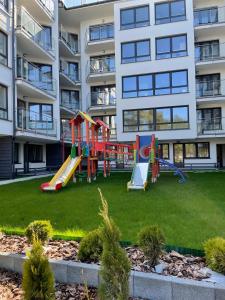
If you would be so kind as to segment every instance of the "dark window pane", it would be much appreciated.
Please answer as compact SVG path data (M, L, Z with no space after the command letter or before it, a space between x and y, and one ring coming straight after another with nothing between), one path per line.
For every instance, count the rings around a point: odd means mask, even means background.
M138 121L138 112L136 111L124 111L124 125L137 125Z

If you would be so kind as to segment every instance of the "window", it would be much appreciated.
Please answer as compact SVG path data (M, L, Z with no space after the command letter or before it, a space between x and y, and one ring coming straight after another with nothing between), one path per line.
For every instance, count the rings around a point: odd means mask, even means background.
M182 106L180 107L172 107L160 108L137 110L129 110L123 111L123 128L124 132L130 132L153 131L167 130L184 129L189 129L189 111L187 106Z
M6 34L0 31L0 63L4 65L7 65L8 63L8 38Z
M71 90L64 90L64 88L61 92L61 102L62 106L64 106L70 109L75 110L79 109L79 91Z
M167 23L174 22L182 21L186 19L186 15L185 0L176 0L178 1L174 1L156 4L155 7L156 24L163 24Z
M19 145L20 144L16 143L14 145L14 163L17 164L19 163Z
M89 37L90 41L97 41L101 40L110 39L114 38L114 25L110 23L111 24L107 24L91 26L89 30Z
M53 129L53 106L50 104L36 104L30 103L29 106L29 125L30 129Z
M43 146L39 145L35 145L29 144L28 152L29 158L29 162L34 163L39 163L43 162Z
M35 36L35 40L40 44L38 45L42 45L42 47L48 51L51 51L52 49L52 31L51 27L42 25L43 30L39 31Z
M169 159L169 144L159 144L159 157L163 159Z
M158 59L173 58L178 57L187 56L187 35L178 35L180 36L176 36L159 38L156 39L156 58Z
M140 27L149 26L149 7L147 4L146 6L142 6L133 8L125 9L121 10L121 29L130 29Z
M203 143L190 143L184 144L184 157L187 159L206 158L208 158L210 157L209 150L209 143L205 143L205 142Z
M8 0L0 0L0 4L3 5L6 10L8 10L8 6L9 6Z
M146 61L151 59L150 54L150 40L143 40L139 41L124 43L121 46L121 54L122 58L121 59L122 63L128 63L137 62Z
M194 13L194 22L195 26L207 25L208 24L218 23L218 7L213 7L211 8L206 8L198 10L197 9Z
M3 86L5 85L0 85L0 119L8 119L8 92L7 87Z
M140 75L124 77L122 79L123 91L122 96L124 99L127 98L144 97L158 95L165 95L183 93L188 93L188 77L187 70L181 71L174 71L162 73Z

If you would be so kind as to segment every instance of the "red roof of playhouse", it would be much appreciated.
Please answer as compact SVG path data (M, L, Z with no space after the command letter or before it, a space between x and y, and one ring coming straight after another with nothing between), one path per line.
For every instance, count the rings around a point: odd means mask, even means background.
M86 120L90 123L94 125L96 125L96 123L87 113L80 111L78 111L78 112L74 118L69 122L71 123L75 123L73 124L77 125L84 122Z
M103 127L107 129L108 130L110 130L109 126L104 122L102 120L99 119L95 120L96 126L96 127L100 128L98 127Z

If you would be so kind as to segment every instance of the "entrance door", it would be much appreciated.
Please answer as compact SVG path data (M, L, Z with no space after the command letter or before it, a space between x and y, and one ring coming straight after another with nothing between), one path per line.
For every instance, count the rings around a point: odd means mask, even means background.
M182 144L174 144L174 164L180 167L183 167L184 165L184 145Z

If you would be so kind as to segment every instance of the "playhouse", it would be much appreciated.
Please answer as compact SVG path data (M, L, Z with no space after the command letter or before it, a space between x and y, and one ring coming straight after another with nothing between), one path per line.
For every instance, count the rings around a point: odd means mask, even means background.
M174 166L159 158L159 147L158 140L155 135L143 136L137 136L135 144L130 144L114 143L110 141L110 127L101 120L93 120L87 113L79 111L74 118L70 121L72 140L71 154L69 156L55 175L50 182L44 183L40 186L42 191L56 191L67 185L72 177L75 183L78 178L86 178L88 183L90 183L96 179L100 158L103 163L103 173L104 177L110 176L111 162L121 157L125 157L134 163L134 165L131 179L127 185L127 190L136 189L146 189L148 182L149 171L151 171L151 182L155 183L159 177L160 165L166 165L174 170L175 170L175 175L179 175L181 179L180 182L184 182L185 180L183 173Z

